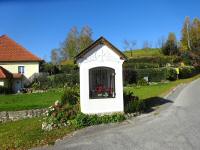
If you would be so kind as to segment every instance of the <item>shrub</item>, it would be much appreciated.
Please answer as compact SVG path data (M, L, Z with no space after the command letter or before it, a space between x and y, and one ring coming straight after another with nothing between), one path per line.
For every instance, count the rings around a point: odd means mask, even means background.
M49 74L50 75L51 75L59 73L59 69L58 66L54 65L51 63L45 63L45 62L41 64L40 68L40 72L44 72Z
M78 72L74 72L73 74L63 74L65 73L48 76L47 74L40 74L34 77L31 87L35 89L42 89L57 88L61 88L65 86L73 86L79 83L79 76Z
M200 72L200 66L195 66L196 73L199 74Z
M103 116L95 115L89 115L81 113L79 113L75 118L75 119L70 122L70 124L77 128L78 128L94 125L105 123L109 123L120 122L124 120L125 120L125 118L124 114L119 113L108 115L101 115Z
M123 78L124 82L123 80L124 85L130 84L137 83L137 72L133 69L129 69L131 68L127 69L123 69Z
M78 66L75 64L66 64L61 66L61 71L62 73L71 74L75 72L75 71L78 72Z
M142 86L150 85L149 84L146 80L142 78L143 79L141 79L137 81L137 85Z
M157 63L139 63L125 62L123 65L124 68L141 69L150 68L159 68L159 64Z
M60 128L64 126L67 126L67 122L72 119L74 119L80 110L79 109L79 104L73 105L74 106L68 105L61 105L61 103L57 102L52 106L48 108L48 109L45 113L45 117L43 118L42 129L48 131L49 131L55 128Z
M61 97L61 104L63 105L67 104L72 105L74 105L78 103L80 95L79 97L79 91L78 87L71 87L69 88L68 86L66 89L65 87L64 93Z
M141 79L147 76L149 80L149 82L159 82L163 80L166 80L166 68L150 68L148 69L138 69L136 70L137 74L137 80Z
M175 81L177 78L177 72L175 68L167 68L166 72L167 70L167 79L171 81Z
M181 67L179 70L179 78L182 79L188 78L193 76L197 74L198 72L198 71L195 67L191 66L184 66L186 67Z
M77 72L75 72L71 74L66 74L66 82L67 80L66 85L71 86L73 86L79 84L79 73Z
M0 86L0 94L7 94L11 93L11 89L3 86Z
M137 83L138 85L141 84L146 84L144 80L144 77L148 77L148 81L151 82L159 82L165 80L176 80L177 76L176 71L174 68L162 67L164 68L157 68L139 69L124 69L123 73L124 75L124 84L130 84Z
M48 89L46 88L52 87L50 77L49 79L46 73L40 73L42 74L38 74L38 75L34 77L31 87L35 89L43 89L41 90L46 89Z
M140 100L137 96L134 96L134 93L131 91L124 91L124 104L125 112L131 113L136 112L141 112L145 110L146 108L146 104L145 106L144 100Z

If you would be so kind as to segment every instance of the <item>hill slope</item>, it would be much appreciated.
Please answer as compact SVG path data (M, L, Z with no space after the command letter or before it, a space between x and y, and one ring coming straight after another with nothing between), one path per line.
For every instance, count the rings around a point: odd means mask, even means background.
M157 48L149 48L147 49L141 49L129 51L124 51L124 53L127 57L132 58L143 57L145 57L152 56L150 57L155 56L163 56L162 52L161 54L161 49Z

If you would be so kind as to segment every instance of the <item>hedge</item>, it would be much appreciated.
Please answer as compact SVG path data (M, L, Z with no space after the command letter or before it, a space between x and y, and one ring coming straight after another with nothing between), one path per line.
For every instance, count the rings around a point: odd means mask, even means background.
M182 79L188 78L193 76L199 73L199 67L190 66L187 66L179 68L179 78Z
M145 77L148 77L148 81L151 82L159 82L163 80L169 80L173 81L177 79L177 73L175 68L169 67L165 67L161 68L156 68L140 69L124 68L123 72L124 76L124 82L125 86L127 84L139 83L137 82ZM200 67L188 66L184 66L186 67L180 67L179 69L179 73L178 77L181 79L183 79L191 77L200 73Z
M36 77L33 81L32 85L31 86L36 89L45 89L54 88L58 88L66 86L72 86L78 84L79 84L79 73L77 72L72 73L74 74L68 74L64 73L48 76L44 74L40 74L42 75Z
M165 68L156 68L140 69L133 69L127 68L129 69L124 69L123 73L124 75L124 82L125 86L127 84L137 83L138 81L139 80L145 77L148 77L148 81L151 82L159 82L163 80L166 80L167 78L167 69Z
M153 68L158 68L161 66L157 63L139 63L125 62L123 65L124 68L129 68L138 69Z
M3 86L0 86L0 94L10 94L12 92L11 89Z

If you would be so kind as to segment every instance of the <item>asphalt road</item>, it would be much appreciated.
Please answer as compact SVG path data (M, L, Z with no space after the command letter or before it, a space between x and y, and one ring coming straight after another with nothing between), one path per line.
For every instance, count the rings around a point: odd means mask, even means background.
M70 137L67 137L62 140L57 142L54 146L50 146L36 149L74 150L138 150L200 150L200 79L191 83L182 89L177 90L179 93L175 92L171 95L167 97L173 102L166 104L167 107L161 106L166 109L164 109L137 117L119 124L102 125L100 126L90 127L77 132L76 134Z

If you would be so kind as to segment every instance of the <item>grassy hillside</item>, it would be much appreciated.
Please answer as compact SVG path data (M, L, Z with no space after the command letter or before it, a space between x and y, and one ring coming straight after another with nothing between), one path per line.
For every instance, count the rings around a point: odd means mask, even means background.
M128 61L125 62L123 66L126 67L138 69L143 69L144 67L143 68L144 64L147 68L151 67L150 68L164 67L167 63L174 64L180 63L182 61L181 57L175 56L167 56L162 54L161 49L157 48L149 48L147 49L141 49L129 51L125 51L124 54L129 58ZM150 65L152 66L149 66Z
M130 57L135 58L140 57L155 56L163 56L163 54L162 54L160 49L158 48L149 48L147 49L141 49L129 51L125 51L124 54L130 58Z

